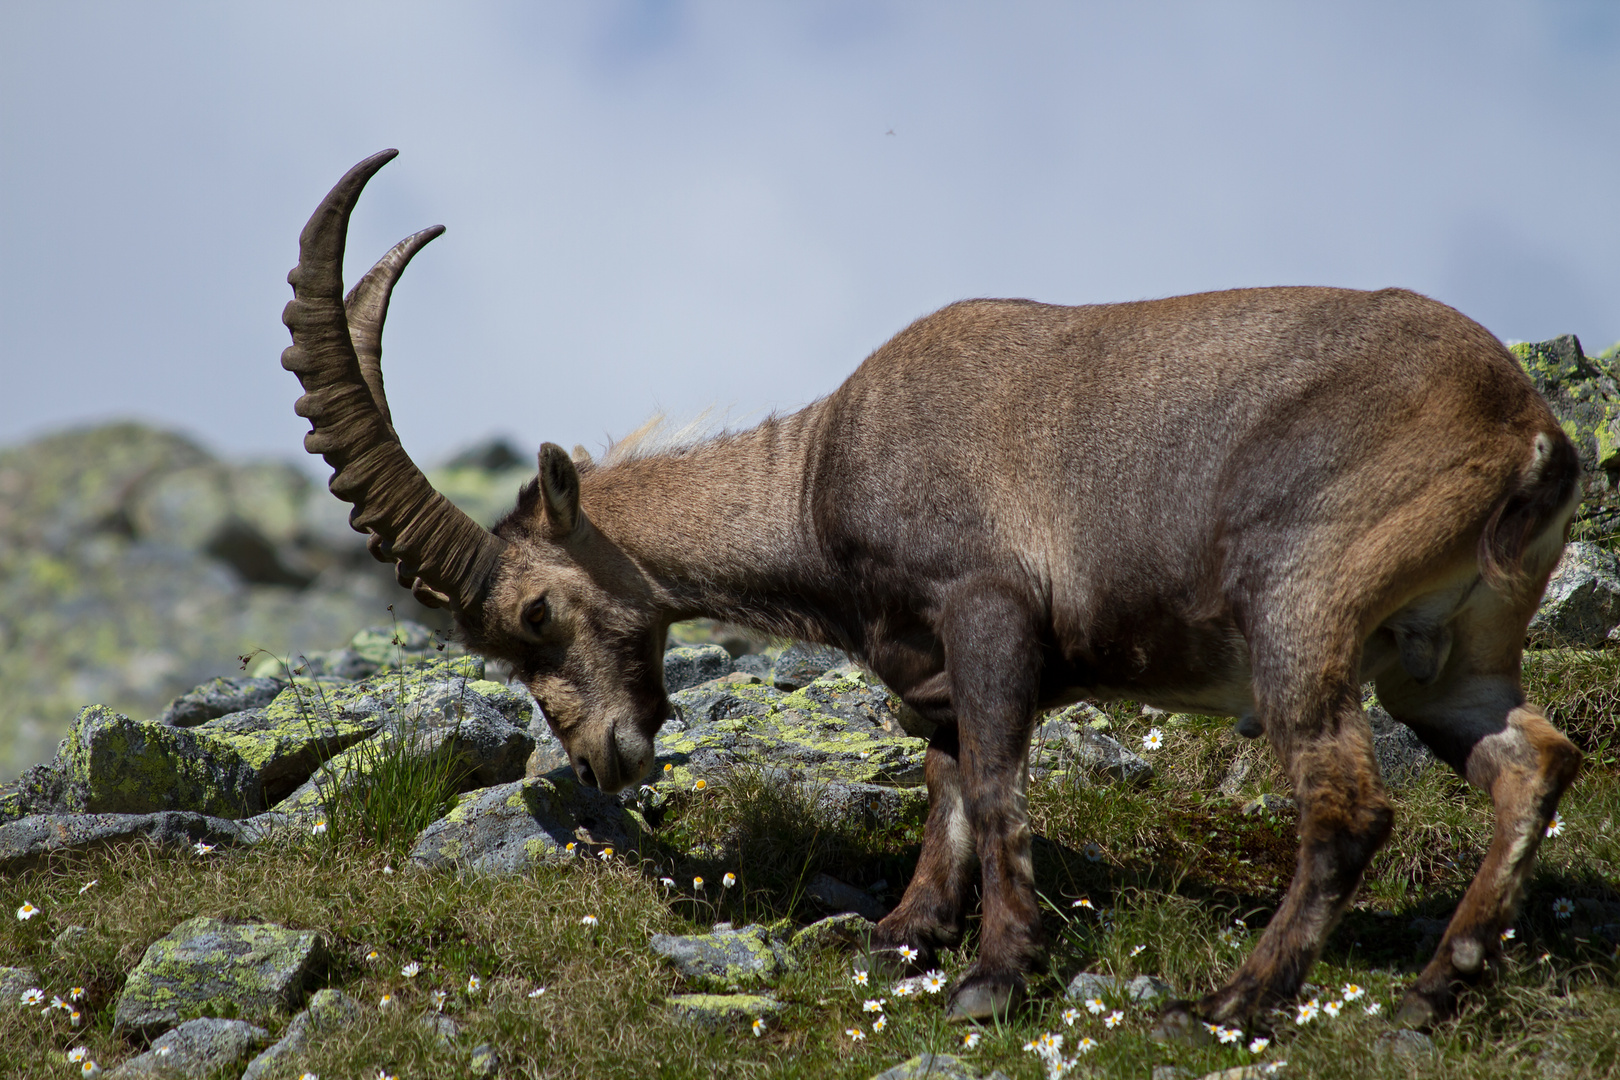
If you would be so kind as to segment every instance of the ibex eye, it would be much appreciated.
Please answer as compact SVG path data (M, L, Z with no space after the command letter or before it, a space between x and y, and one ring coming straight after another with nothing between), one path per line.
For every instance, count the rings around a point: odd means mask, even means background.
M525 609L523 616L525 622L532 628L538 628L544 624L549 614L548 606L544 598L533 600Z

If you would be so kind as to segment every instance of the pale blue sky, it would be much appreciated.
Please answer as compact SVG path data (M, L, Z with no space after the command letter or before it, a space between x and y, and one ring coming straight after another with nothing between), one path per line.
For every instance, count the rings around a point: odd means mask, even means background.
M0 329L0 444L82 421L129 415L183 429L230 456L299 454L296 381L279 367L285 282L303 219L348 165L385 145L401 149L362 200L350 240L351 280L396 239L433 222L450 228L412 267L395 298L384 355L394 415L409 448L424 462L488 433L595 446L660 408L682 417L716 403L743 419L826 394L872 349L915 317L962 296L1023 296L1064 303L1122 300L1236 286L1296 283L1412 287L1453 304L1508 339L1576 332L1594 349L1620 338L1620 5L1593 3L895 3L249 4L34 4L0 5Z

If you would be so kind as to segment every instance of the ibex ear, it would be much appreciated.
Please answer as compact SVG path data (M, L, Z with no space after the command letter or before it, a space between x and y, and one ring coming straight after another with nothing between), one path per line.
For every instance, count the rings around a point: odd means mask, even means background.
M581 519L579 504L580 490L579 472L566 451L556 444L546 443L540 448L538 462L538 478L546 519L553 537L561 538L573 533Z
M596 465L589 450L583 444L576 444L571 453L571 458L578 472L582 475L592 470Z

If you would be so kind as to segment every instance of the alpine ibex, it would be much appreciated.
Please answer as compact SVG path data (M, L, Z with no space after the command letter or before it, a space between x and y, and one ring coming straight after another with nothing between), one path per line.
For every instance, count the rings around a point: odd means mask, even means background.
M1399 1016L1418 1025L1444 1015L1501 945L1542 835L1582 756L1522 694L1519 666L1526 627L1561 551L1577 498L1577 452L1514 359L1489 332L1450 308L1411 292L1268 287L1111 305L1063 307L1018 300L963 301L917 321L876 351L830 396L751 430L595 464L548 443L539 448L538 474L491 532L437 494L400 445L384 398L379 341L391 290L407 261L442 229L419 232L391 250L344 299L341 272L348 219L364 185L395 151L360 162L331 191L304 229L285 320L295 342L282 357L306 389L296 409L313 424L304 444L332 467L331 491L354 505L350 522L421 600L450 608L469 647L507 662L541 705L582 781L611 792L638 781L654 762L653 736L670 712L660 665L670 623L703 615L848 649L938 728L925 755L930 807L920 862L899 906L876 928L877 949L917 948L919 966L959 936L977 862L984 906L978 958L952 991L951 1015L982 1018L1009 1009L1043 955L1026 810L1027 751L1037 711L1077 699L1127 699L1169 709L1240 717L1278 753L1302 806L1297 867L1285 898L1251 956L1222 988L1167 1012L1164 1023L1237 1022L1294 994L1393 824L1358 687L1374 679L1381 703L1495 804L1496 831L1487 856Z

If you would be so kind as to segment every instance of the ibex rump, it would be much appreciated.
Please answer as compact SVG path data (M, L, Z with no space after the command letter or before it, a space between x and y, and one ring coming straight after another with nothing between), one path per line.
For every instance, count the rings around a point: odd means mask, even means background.
M594 466L544 444L537 477L491 533L436 494L398 442L383 394L378 345L390 291L406 262L438 229L402 241L343 300L341 272L347 221L365 183L395 152L360 163L329 194L303 231L283 364L302 380L307 449L332 465L332 492L354 504L351 522L421 599L450 607L469 646L509 662L540 703L584 782L617 791L653 765L653 736L670 711L660 666L666 628L702 614L850 649L938 728L925 757L930 808L919 866L899 906L876 930L879 948L916 947L922 965L959 935L978 862L984 911L978 958L952 992L952 1015L978 1018L1007 1010L1042 957L1025 800L1028 742L1038 709L1087 696L1242 717L1270 739L1301 803L1299 862L1285 899L1251 956L1224 986L1165 1018L1239 1022L1295 993L1392 823L1358 686L1374 678L1382 704L1495 803L1496 835L1435 956L1407 995L1401 1018L1420 1024L1449 1012L1457 986L1478 978L1513 913L1541 836L1582 757L1520 690L1523 634L1563 544L1577 496L1577 455L1552 414L1500 342L1452 309L1408 292L1273 287L1086 308L997 300L961 302L916 322L870 356L832 396L746 432Z

